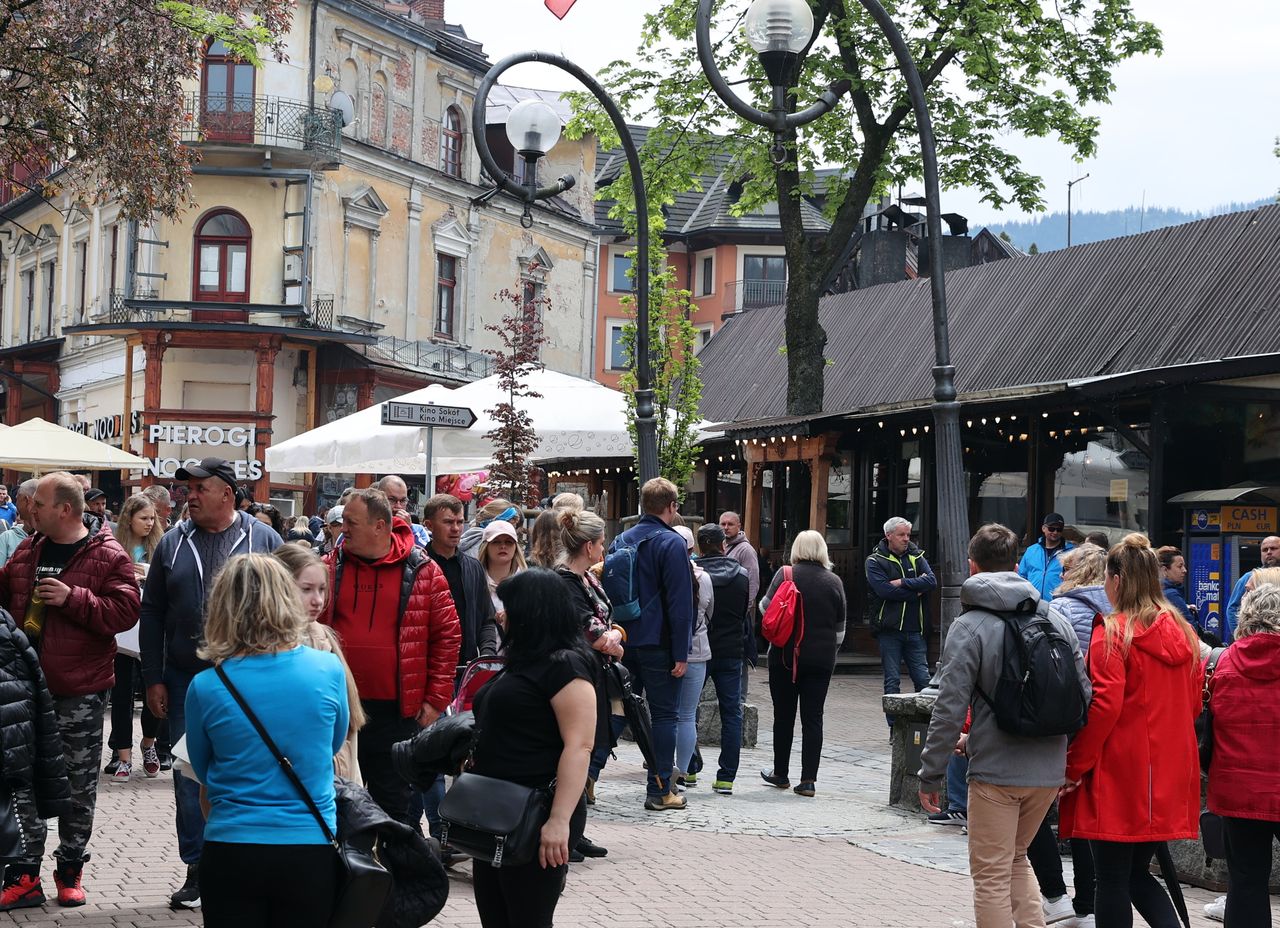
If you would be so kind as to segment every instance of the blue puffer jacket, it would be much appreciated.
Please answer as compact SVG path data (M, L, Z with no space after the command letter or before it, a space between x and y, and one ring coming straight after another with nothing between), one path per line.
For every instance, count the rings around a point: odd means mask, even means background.
M1162 578L1162 589L1165 597L1194 627L1199 628L1199 623L1196 617L1192 612L1185 598L1181 587L1166 578Z
M1027 549L1018 566L1018 574L1027 580L1036 587L1042 599L1047 602L1053 599L1053 591L1060 585L1062 569L1061 555L1075 547L1071 542L1065 542L1050 555L1044 545L1044 540L1042 536L1038 541Z
M1095 616L1100 613L1104 615L1114 611L1101 585L1076 588L1056 596L1050 606L1050 611L1056 611L1071 623L1079 640L1082 654L1087 654L1092 634Z

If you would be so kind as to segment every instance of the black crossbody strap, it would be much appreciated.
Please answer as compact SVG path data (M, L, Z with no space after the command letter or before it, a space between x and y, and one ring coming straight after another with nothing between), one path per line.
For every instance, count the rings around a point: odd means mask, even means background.
M264 743L272 753L281 768L299 794L318 823L328 842L338 849L339 845L336 837L328 825L314 800L301 781L288 758L283 755L238 690L232 683L221 664L217 664L214 669L219 678L253 726Z

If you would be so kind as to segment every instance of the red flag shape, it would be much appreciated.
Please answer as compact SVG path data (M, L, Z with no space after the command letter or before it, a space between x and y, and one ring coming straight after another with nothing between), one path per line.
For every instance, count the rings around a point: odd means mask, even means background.
M572 7L577 0L544 0L545 5L557 18L562 20Z

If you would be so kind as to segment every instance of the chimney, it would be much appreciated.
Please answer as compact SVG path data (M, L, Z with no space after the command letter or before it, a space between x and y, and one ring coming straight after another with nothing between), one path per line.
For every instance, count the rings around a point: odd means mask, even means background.
M429 22L444 22L444 0L412 0L413 17Z

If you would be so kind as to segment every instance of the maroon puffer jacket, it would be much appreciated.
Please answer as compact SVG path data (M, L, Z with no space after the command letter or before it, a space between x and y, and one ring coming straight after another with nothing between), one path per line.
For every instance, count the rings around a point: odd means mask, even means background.
M74 696L105 691L114 685L115 635L132 627L139 620L140 596L131 559L110 533L96 533L75 554L58 578L72 590L62 607L48 606L39 646L40 658L50 692L56 696ZM0 571L0 605L6 606L19 624L23 621L46 536L36 534L25 539Z

